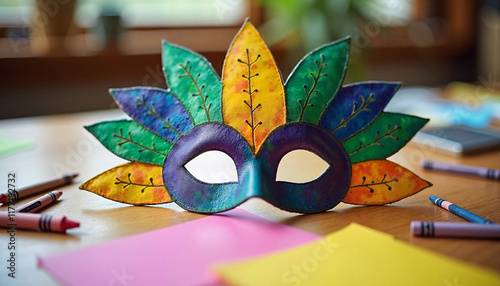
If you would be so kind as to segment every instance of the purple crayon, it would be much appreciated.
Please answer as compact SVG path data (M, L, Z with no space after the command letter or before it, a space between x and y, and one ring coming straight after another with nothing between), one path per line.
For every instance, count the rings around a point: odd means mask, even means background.
M467 175L475 176L493 180L500 180L500 170L468 165L452 164L441 162L432 161L424 160L421 164L424 169L433 170L446 172Z
M500 224L488 224L466 223L440 222L434 222L412 221L410 225L410 231L413 236L428 237L458 237L479 238L500 239Z

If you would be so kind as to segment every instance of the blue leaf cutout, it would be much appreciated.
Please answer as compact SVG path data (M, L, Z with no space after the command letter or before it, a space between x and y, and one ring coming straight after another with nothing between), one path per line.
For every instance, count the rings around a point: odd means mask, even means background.
M325 111L319 125L324 128L335 136L339 141L343 141L354 135L363 129L379 115L400 86L400 83L380 82L361 82L343 86L339 91Z
M187 111L180 101L167 90L149 87L130 87L132 88L115 89L111 89L110 92L120 107L132 118L151 131L173 143L183 134L193 127L193 123Z

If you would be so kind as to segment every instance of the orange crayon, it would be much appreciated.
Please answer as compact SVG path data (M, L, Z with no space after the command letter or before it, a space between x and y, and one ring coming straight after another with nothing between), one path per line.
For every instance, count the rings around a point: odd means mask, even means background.
M30 213L22 213L8 212L2 211L4 212L0 212L0 227L18 229L22 229L37 230L49 232L60 232L64 233L68 229L79 227L80 223L68 219L64 216L57 215L53 215Z
M77 173L65 175L60 178L49 181L35 185L16 190L10 193L4 193L0 194L0 203L5 203L10 200L8 196L13 197L13 201L17 201L20 198L29 196L38 193L49 190L72 183L74 178L75 178L79 175Z
M53 191L30 202L20 207L15 210L16 212L27 213L33 213L37 212L41 209L51 204L56 201L62 195L62 191Z

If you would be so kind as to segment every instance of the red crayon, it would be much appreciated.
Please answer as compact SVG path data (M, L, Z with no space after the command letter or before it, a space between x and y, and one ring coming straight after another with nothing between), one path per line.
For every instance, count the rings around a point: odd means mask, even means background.
M80 223L68 219L64 216L57 215L53 215L30 213L22 213L8 212L2 211L4 212L0 212L0 227L9 228L24 229L37 230L49 232L64 232L68 229L79 227Z
M49 190L72 183L74 178L75 178L79 175L75 173L69 175L65 175L60 178L56 179L46 182L16 190L11 193L6 193L0 194L0 203L5 203L9 200L9 196L13 197L13 201L17 201L20 198L28 196L45 191Z
M20 207L16 208L15 212L30 213L34 213L54 202L62 195L62 191L53 191L26 204Z

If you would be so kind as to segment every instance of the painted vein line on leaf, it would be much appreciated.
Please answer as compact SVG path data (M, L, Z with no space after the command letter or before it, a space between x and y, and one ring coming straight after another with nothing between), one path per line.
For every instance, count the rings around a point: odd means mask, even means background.
M359 185L352 186L349 188L364 187L365 187L369 189L370 193L374 193L374 189L370 187L372 186L381 185L385 185L388 189L390 192L392 189L392 188L389 184L389 183L398 182L398 180L395 176L392 180L386 181L385 182L386 176L386 174L385 173L381 181L380 182L376 182L372 181L371 183L365 184L366 178L364 175L362 178L363 180L361 184Z
M137 152L141 153L147 151L153 152L166 157L168 155L165 153L161 152L157 150L154 141L152 144L152 148L145 146L138 142L133 140L131 134L131 132L128 132L128 137L123 136L123 130L124 129L120 128L120 134L113 134L112 136L123 140L122 142L118 143L118 146L122 146L129 143L138 146L142 148L142 149Z
M145 107L145 108L150 112L145 115L149 116L153 116L160 120L164 125L162 128L165 129L169 129L175 132L178 136L182 135L179 131L170 124L170 118L167 118L167 122L159 115L155 109L154 104L155 103L151 103L151 107L148 106L145 101L144 95L143 94L142 99L142 101L139 97L137 100L137 104L136 105ZM169 143L173 144L173 143L167 140Z
M364 95L360 95L362 102L361 106L356 110L357 105L357 101L353 103L353 109L350 116L346 119L342 118L340 123L336 128L331 131L332 134L339 129L343 127L348 128L348 127L347 123L351 120L361 112L363 111L367 112L371 112L370 111L367 107L370 103L375 101L374 94L370 94L367 100L365 101Z
M165 186L161 185L155 185L153 182L153 178L151 177L149 178L150 184L144 184L136 183L132 182L131 175L129 172L127 178L128 182L120 179L121 178L116 177L116 180L115 185L122 184L124 184L123 189L125 189L130 186L135 186L144 187L141 189L141 193L145 193L143 192L148 188L152 188L159 187L163 188Z
M245 120L245 122L252 130L252 146L254 153L256 148L255 145L255 129L263 123L260 121L255 124L255 112L261 105L259 102L254 108L254 93L258 93L258 89L252 89L252 78L260 75L259 73L251 74L251 69L252 65L256 63L261 57L260 53L251 63L250 58L249 51L250 50L246 49L246 57L247 55L246 61L240 60L242 59L237 59L238 62L247 65L248 75L242 74L242 77L248 81L248 89L241 90L249 95L249 101L243 100L244 103L249 107L250 111L250 117L251 121Z
M204 83L200 86L198 83L199 78L201 75L201 73L198 73L195 78L191 73L191 66L189 66L190 62L188 60L184 66L181 62L179 65L184 72L184 74L178 76L179 79L182 78L188 77L193 83L197 91L198 92L191 95L193 96L197 96L201 99L202 106L199 106L198 105L199 109L203 109L207 118L208 122L211 122L209 112L212 104L210 103L207 107L206 103L207 99L208 99L209 95L204 96L203 94L203 90L205 87Z
M351 156L356 153L366 148L376 145L383 147L383 143L378 142L385 138L389 138L394 139L396 142L400 139L392 134L401 129L401 126L396 123L393 129L391 131L390 126L391 125L387 125L386 133L380 137L380 132L378 131L376 132L376 136L374 141L364 146L362 141L360 141L360 147L357 149L348 154L348 156Z
M317 60L314 61L317 67L318 71L316 75L312 72L308 74L313 78L313 84L310 90L308 90L308 85L303 85L306 97L305 103L304 103L299 99L298 101L301 106L301 112L299 117L299 121L303 121L304 114L307 107L313 107L313 104L309 104L309 102L313 94L318 93L316 89L317 85L318 82L321 77L325 77L329 76L327 74L323 74L321 73L323 68L327 66L327 65L324 61L324 56L320 53L321 60L320 64Z

